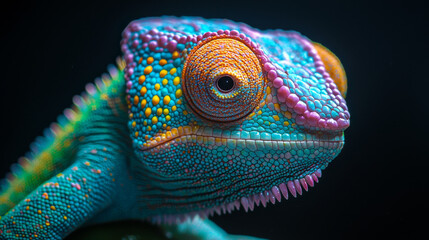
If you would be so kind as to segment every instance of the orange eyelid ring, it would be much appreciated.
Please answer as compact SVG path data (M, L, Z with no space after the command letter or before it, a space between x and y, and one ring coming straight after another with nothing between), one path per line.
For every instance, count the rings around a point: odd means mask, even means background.
M191 110L203 119L214 122L234 122L243 119L255 109L259 104L264 94L263 90L266 83L265 75L261 73L263 72L262 65L252 48L242 41L238 39L230 37L212 37L201 42L191 50L185 62L182 72L182 77L183 81L182 86L184 95ZM224 82L217 82L221 80Z
M344 98L346 97L347 87L347 79L345 71L340 61L337 56L328 49L319 43L313 42L313 46L314 46L323 63L326 70L329 74L331 77Z

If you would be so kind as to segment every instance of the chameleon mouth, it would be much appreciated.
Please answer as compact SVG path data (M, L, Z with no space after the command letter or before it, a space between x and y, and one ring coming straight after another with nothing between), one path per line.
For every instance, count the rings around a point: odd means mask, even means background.
M241 147L253 150L269 148L275 150L288 150L296 148L300 148L323 147L332 149L337 148L341 149L344 143L343 139L342 132L335 133L330 135L319 133L297 134L277 134L261 133L254 131L231 131L221 130L209 127L191 126L185 126L172 129L163 133L159 134L145 142L140 148L141 151L157 150L161 150L171 144L175 144L189 142L199 143L209 145L225 145L229 148L237 148Z
M151 218L149 220L156 224L175 224L194 219L195 217L199 217L203 219L214 216L216 214L220 215L230 213L235 210L240 210L241 206L245 212L253 211L255 207L261 206L266 207L268 203L274 204L277 202L281 202L282 198L288 200L290 195L296 197L303 194L304 191L308 191L310 187L314 187L315 183L319 183L319 179L322 175L321 169L317 169L315 172L305 175L304 177L282 183L262 192L238 199L232 202L209 208L198 211L180 214L170 214L158 215Z

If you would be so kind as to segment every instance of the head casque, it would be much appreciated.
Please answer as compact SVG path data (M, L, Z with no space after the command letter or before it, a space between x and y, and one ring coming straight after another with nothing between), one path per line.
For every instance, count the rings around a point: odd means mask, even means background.
M129 128L138 160L132 163L142 188L141 199L142 208L147 209L148 215L160 221L173 221L187 214L199 212L204 216L217 211L228 211L241 206L253 209L253 204L280 201L280 191L286 197L289 192L295 195L312 184L321 171L340 151L343 145L343 130L348 127L350 118L345 101L346 83L344 71L338 59L326 48L309 40L295 32L275 31L259 31L244 24L221 20L201 21L197 18L155 18L149 21L134 21L124 30L122 48L127 65L125 70L129 109Z

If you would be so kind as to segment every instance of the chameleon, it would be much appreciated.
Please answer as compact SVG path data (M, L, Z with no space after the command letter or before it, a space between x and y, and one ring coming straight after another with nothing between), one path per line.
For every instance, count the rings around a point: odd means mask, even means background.
M344 131L350 124L350 114L346 103L347 79L341 62L330 50L295 31L273 30L259 30L246 24L223 19L207 19L196 17L151 17L132 21L123 31L120 45L123 55L117 59L117 66L109 65L108 72L85 87L85 92L73 98L73 104L30 147L30 152L13 165L0 190L0 239L62 239L81 226L130 219L148 221L159 225L167 237L175 239L249 239L256 239L251 237L230 235L207 218L216 214L223 214L242 209L246 212L302 194L319 181L321 173L340 152L344 145Z

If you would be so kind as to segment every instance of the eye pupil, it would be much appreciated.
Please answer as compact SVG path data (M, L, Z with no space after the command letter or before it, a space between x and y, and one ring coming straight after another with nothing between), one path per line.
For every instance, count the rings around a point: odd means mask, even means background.
M223 76L217 80L217 86L219 90L224 92L228 92L232 90L234 86L234 81L231 77L227 76Z

